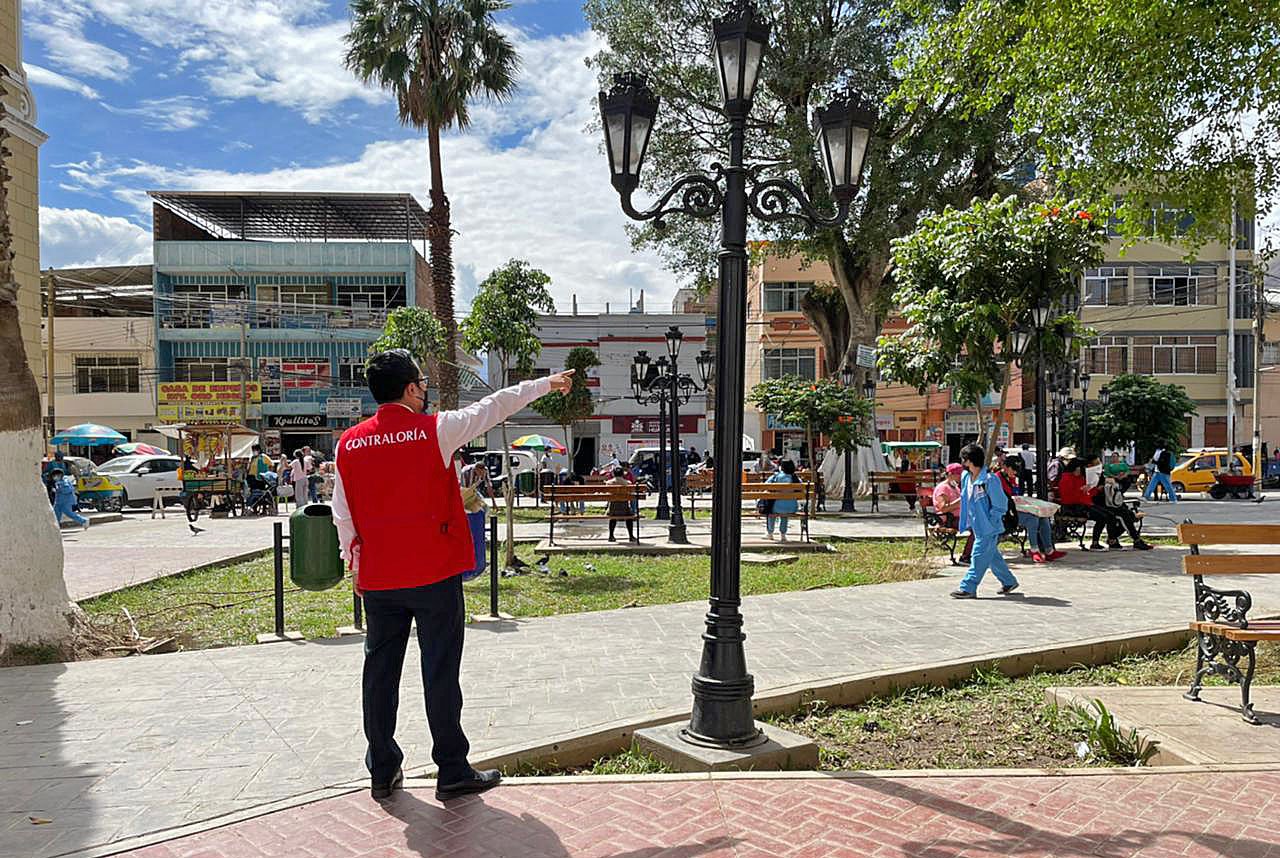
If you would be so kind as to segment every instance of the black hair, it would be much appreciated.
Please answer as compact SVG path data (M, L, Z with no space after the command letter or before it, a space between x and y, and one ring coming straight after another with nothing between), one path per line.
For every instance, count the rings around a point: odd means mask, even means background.
M406 349L392 349L380 353L370 358L365 367L366 384L378 404L398 401L403 395L408 385L422 378L421 369Z
M984 466L985 462L985 452L982 446L972 443L965 446L960 452L960 459L962 463L969 462L980 468Z
M794 475L796 471L796 466L793 460L785 459L780 463L780 467L783 472L788 475Z
M293 453L293 458L300 459L304 456L301 449L295 449Z
M261 446L258 444L253 444L251 450L256 453L261 453Z
M1081 457L1078 456L1071 459L1066 463L1065 470L1068 472L1074 472L1078 471L1083 474L1086 468L1086 461Z
M625 470L621 467L615 467L612 471L612 476L615 478L623 478L625 475Z

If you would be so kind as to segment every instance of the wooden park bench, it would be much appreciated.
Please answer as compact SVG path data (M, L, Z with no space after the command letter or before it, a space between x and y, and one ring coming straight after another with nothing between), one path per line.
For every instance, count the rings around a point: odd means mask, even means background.
M1188 700L1199 701L1203 677L1215 674L1241 687L1241 718L1252 725L1261 723L1254 713L1250 690L1256 664L1256 646L1259 641L1280 641L1280 620L1258 620L1247 617L1252 605L1252 596L1243 589L1218 589L1205 583L1205 576L1226 575L1280 574L1280 554L1200 554L1201 546L1244 545L1280 545L1280 525L1199 525L1187 522L1178 526L1179 543L1189 546L1189 554L1183 558L1183 573L1194 576L1195 619L1189 628L1197 634L1197 665L1190 689L1183 695Z
M811 509L810 502L813 486L809 483L744 483L741 488L742 500L748 502L749 508L744 510L742 514L758 517L765 517L757 509L757 502L762 501L792 500L797 502L797 511L790 516L800 518L802 539L809 542L809 518Z
M549 506L549 544L554 545L554 529L558 519L561 524L570 521L596 520L615 521L636 521L634 542L639 542L641 517L638 504L647 494L642 486L633 484L621 485L566 485L549 485L544 490ZM606 506L612 502L625 502L629 504L630 515L610 515ZM604 513L588 511L585 504L606 504ZM557 511L561 503L567 504L567 511Z
M714 475L714 469L704 469L699 471L687 473L682 480L682 487L684 495L688 500L689 514L691 519L696 518L695 505L695 500L699 494L713 491Z
M924 545L926 552L931 543L947 548L952 565L959 565L955 553L959 537L958 529L949 525L944 515L936 511L933 502L932 490L920 488L918 492L919 511L924 525Z
M921 494L921 490L928 489L931 493L936 481L934 473L928 470L871 472L870 475L872 512L879 512L879 501L881 497L915 501Z

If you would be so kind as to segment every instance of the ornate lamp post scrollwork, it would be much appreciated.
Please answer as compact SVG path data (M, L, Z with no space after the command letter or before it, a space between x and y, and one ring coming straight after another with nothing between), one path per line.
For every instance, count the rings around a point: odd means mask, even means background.
M715 356L714 503L711 588L700 668L692 680L693 716L681 735L690 743L723 748L746 748L764 740L752 717L753 679L746 669L740 608L741 470L746 325L747 221L749 213L768 222L790 217L818 228L842 224L856 195L867 147L876 124L876 113L853 96L846 94L814 116L821 162L838 208L833 214L821 214L793 181L776 177L765 178L745 164L746 123L768 47L770 25L749 0L735 0L725 14L713 21L714 62L728 126L728 164L681 176L648 210L637 210L630 199L638 186L649 139L657 118L659 101L642 77L632 74L614 75L612 88L599 96L613 186L620 195L623 210L633 219L657 221L672 214L721 219L721 249L719 253L719 347Z

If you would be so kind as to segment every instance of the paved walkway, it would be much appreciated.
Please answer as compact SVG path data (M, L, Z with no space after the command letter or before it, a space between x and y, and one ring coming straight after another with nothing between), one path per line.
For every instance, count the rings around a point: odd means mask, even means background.
M181 508L171 507L165 520L151 519L149 511L126 511L122 521L92 527L87 532L64 530L65 576L72 599L79 600L196 567L271 548L273 521L287 521L287 517L210 520L203 516L197 525L205 531L192 536ZM880 513L871 513L869 500L863 500L857 514L815 517L810 527L814 538L917 538L922 534L918 519L909 513L904 501L884 501ZM1148 534L1172 534L1175 522L1190 517L1199 522L1261 523L1274 521L1279 514L1273 500L1262 504L1191 499L1176 506L1162 503L1149 504ZM581 536L593 538L606 534L608 525L600 521L570 526L563 531L566 537ZM547 523L517 523L515 530L517 539L540 540L547 537ZM690 535L696 541L710 540L709 520L704 512L696 519L686 519ZM665 539L665 522L644 522L644 542L657 544ZM763 523L755 519L747 523L747 534L763 534ZM838 501L831 501L831 509L838 509Z
M359 708L360 639L245 647L0 670L0 857L39 858L187 824L352 781L364 774ZM873 674L952 659L978 658L1181 626L1190 612L1190 584L1178 571L1180 551L1168 548L1142 553L1071 555L1049 568L1016 564L1027 595L1011 598L994 597L990 580L976 602L947 599L955 578L754 597L744 600L749 665L759 692L857 674ZM468 630L464 665L465 723L476 758L560 740L570 733L688 710L690 676L698 666L704 602L543 618ZM411 774L430 764L420 678L408 669L403 687L399 736ZM1258 616L1280 611L1280 581L1250 580ZM31 815L55 820L37 827Z
M502 786L486 795L440 804L428 789L410 789L380 807L364 791L299 807L125 854L137 858L234 858L238 856L299 856L409 858L416 856L555 858L610 856L617 858L954 858L961 856L1105 856L1109 858L1263 858L1280 855L1280 821L1275 814L1280 772L1035 775L1031 776L791 778L777 776L687 780L652 778L628 780L574 779Z

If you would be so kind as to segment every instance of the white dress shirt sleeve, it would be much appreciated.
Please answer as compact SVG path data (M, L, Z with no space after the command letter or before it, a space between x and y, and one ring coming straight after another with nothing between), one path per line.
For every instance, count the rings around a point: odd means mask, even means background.
M334 522L338 532L340 552L344 563L350 568L354 568L355 562L354 551L352 546L357 535L345 494L345 490L342 482L341 473L337 467L338 448L335 446L334 463L334 486L331 507Z
M549 393L551 389L548 376L523 382L495 392L475 403L459 410L438 412L437 417L437 433L443 461L446 466L450 464L456 451L470 440L508 419L536 399Z

